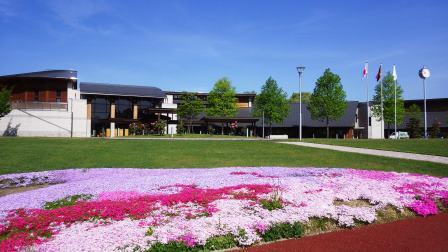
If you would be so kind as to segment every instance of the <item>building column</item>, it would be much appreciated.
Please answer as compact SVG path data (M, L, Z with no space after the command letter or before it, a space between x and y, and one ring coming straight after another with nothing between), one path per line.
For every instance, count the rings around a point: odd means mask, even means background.
M111 138L115 137L115 122L111 122L110 125L110 136Z
M133 105L133 119L138 119L138 105Z

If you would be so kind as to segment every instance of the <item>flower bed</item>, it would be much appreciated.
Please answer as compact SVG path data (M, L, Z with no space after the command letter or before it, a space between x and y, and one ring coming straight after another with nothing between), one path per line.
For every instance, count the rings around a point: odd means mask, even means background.
M60 182L45 188L0 197L0 251L11 251L28 248L40 251L72 251L76 250L99 251L126 250L130 251L218 249L251 245L259 242L301 236L305 225L315 219L332 220L342 227L349 227L361 223L373 223L378 217L377 212L392 206L399 211L409 209L421 216L436 214L441 206L448 204L448 179L414 174L343 169L265 167L261 168L235 168L199 169L98 169L70 170L0 176L0 180L32 177L33 181ZM365 201L364 205L343 204L357 200ZM18 187L31 180L22 179L23 183L14 183Z

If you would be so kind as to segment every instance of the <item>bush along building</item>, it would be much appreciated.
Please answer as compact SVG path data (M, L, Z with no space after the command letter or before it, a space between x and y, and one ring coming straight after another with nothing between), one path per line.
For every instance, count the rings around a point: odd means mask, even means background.
M12 92L10 102L12 111L0 120L0 135L7 136L104 137L117 137L144 134L177 134L178 130L184 132L181 121L176 112L179 105L183 103L182 96L183 92L165 91L156 87L121 84L79 82L76 70L51 70L46 71L0 76L0 89L7 86ZM256 93L236 93L235 99L238 109L236 115L229 117L208 117L204 110L191 120L192 132L204 134L221 134L221 128L224 127L223 133L246 136L262 136L263 119L252 114ZM330 138L380 138L388 130L380 119L371 116L371 107L367 113L366 102L348 101L344 116L338 120L330 122ZM438 125L437 136L446 135L448 130L448 99L428 99L427 103L428 111L428 127L431 132L432 125ZM283 122L271 125L265 124L265 134L285 134L292 138L298 137L299 127L299 103L291 102L288 115ZM302 104L302 120L303 137L326 137L326 123L312 119L306 104ZM192 93L201 101L206 109L208 93ZM422 100L409 100L404 102L406 109L413 104L422 107ZM410 118L406 115L403 123L398 126L399 130L406 130Z

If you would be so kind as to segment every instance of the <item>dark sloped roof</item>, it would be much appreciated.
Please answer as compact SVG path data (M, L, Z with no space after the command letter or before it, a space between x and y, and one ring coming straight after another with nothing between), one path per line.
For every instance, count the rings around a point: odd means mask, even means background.
M125 96L146 97L161 98L165 98L165 93L160 89L155 87L147 86L126 85L118 84L100 83L84 82L80 82L80 90L82 94L91 94L106 95Z
M342 118L336 121L330 121L330 127L354 127L355 123L356 114L356 110L358 105L358 101L348 101L346 110ZM290 103L290 111L288 115L283 122L279 124L275 123L271 126L276 127L297 127L299 123L299 103ZM320 121L311 119L311 115L307 109L306 104L302 104L302 123L303 127L326 127L325 122ZM257 118L252 116L252 108L239 108L236 116L231 118L238 120L238 118ZM258 118L259 119L256 124L258 127L262 126L262 118ZM206 116L203 112L196 118L202 119ZM216 118L214 117L207 117L210 118Z
M45 70L47 71L42 71L34 72L24 73L9 75L0 76L0 78L49 78L70 79L77 79L77 71L73 70Z
M356 110L358 105L358 101L348 101L346 110L342 118L338 120L329 122L330 127L354 127L355 122ZM299 103L290 103L290 110L289 114L282 123L278 124L273 124L272 127L297 127L299 123ZM307 108L306 104L302 104L302 127L326 127L326 123L322 121L312 120L311 115ZM260 119L257 123L257 126L260 126L262 122Z

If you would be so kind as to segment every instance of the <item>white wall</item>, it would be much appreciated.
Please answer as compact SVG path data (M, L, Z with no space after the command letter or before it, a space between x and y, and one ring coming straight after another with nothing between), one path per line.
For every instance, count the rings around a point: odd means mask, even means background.
M0 135L6 135L11 134L19 136L34 136L57 137L70 137L72 132L72 111L73 113L73 137L90 137L90 120L87 120L87 101L80 98L80 94L78 90L73 90L69 84L67 93L68 99L68 108L59 110L22 110L14 109L7 115L0 119Z
M370 106L370 113L372 117L371 121L371 125L369 128L369 139L380 139L384 138L384 121L379 118L374 116L371 110L372 110L372 106Z

